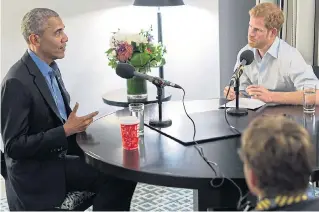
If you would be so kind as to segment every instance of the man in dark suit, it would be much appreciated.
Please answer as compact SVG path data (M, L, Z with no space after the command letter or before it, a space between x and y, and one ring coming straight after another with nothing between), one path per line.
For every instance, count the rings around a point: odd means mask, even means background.
M84 155L75 142L75 134L84 131L92 122L96 112L80 117L76 115L79 104L77 103L72 111L69 106L70 99L62 80L61 75L55 60L64 58L66 44L68 38L64 31L64 25L58 14L50 9L36 8L27 13L22 20L22 33L28 45L28 49L22 57L11 68L3 80L1 90L1 131L4 144L4 152L7 169L6 191L10 210L51 210L61 205L68 191L91 191L97 193L93 205L93 210L129 210L136 183L105 175L88 165L79 157L74 155Z
M307 130L294 121L283 116L273 117L270 116L258 118L252 122L242 136L242 140L240 152L240 156L244 164L244 171L247 184L250 190L259 200L256 206L255 210L268 211L317 211L319 208L319 199L307 192L310 175L314 167L314 148Z

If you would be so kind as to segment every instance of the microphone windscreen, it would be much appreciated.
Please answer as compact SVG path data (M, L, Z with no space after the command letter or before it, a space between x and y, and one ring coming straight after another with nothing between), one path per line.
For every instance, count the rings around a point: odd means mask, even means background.
M134 75L135 68L129 64L125 63L118 63L116 69L116 74L122 78L129 79L133 77Z
M250 50L245 50L245 51L241 53L240 58L240 62L242 62L242 60L246 60L246 64L244 65L250 65L254 60L254 53Z

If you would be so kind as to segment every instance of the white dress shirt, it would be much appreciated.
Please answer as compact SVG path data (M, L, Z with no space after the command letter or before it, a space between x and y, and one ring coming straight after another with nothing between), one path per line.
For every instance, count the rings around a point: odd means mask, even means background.
M234 71L240 63L239 59L242 52L248 49L253 51L254 55L254 61L248 66L244 66L244 71L240 78L240 90L243 91L250 85L260 85L271 91L285 92L289 92L303 89L303 84L315 84L317 89L319 89L319 81L315 75L311 66L307 64L298 50L277 37L272 45L266 53L263 58L260 58L259 54L255 48L251 48L248 44L240 50L237 56L237 60Z

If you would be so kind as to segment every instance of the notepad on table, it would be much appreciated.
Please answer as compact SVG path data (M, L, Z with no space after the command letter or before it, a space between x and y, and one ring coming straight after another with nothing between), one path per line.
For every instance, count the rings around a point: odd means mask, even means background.
M266 104L266 103L262 101L257 99L245 98L239 98L239 108L253 109L251 110L253 110L261 107ZM226 104L226 108L227 107L233 108L236 107L236 100L232 100ZM224 104L219 107L225 108L225 104Z

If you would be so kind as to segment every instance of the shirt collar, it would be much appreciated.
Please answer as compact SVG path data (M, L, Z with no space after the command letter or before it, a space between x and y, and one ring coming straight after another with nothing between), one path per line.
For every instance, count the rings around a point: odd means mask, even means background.
M269 49L268 49L267 53L268 53L272 56L277 59L278 58L279 44L280 42L278 41L280 41L278 37L276 37L275 41L273 43Z
M38 57L34 52L29 49L28 48L28 52L30 56L37 66L41 72L44 76L50 76L48 75L52 74L54 68L55 71L57 67L57 65L54 61L51 65L53 67L51 67L45 62Z
M270 54L273 57L277 59L278 57L279 48L280 40L277 36L273 43L270 47L266 53L266 54ZM260 57L258 52L256 48L251 49L253 50L255 59L259 57Z
M258 201L256 205L255 210L260 211L267 211L272 210L276 208L279 208L284 207L289 205L298 203L300 202L310 200L315 198L311 196L307 193L303 193L303 194L289 196L287 195L279 195L272 198L263 198L259 201Z

